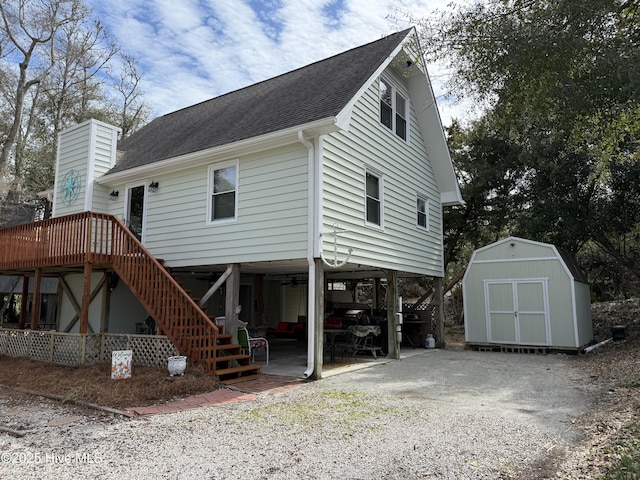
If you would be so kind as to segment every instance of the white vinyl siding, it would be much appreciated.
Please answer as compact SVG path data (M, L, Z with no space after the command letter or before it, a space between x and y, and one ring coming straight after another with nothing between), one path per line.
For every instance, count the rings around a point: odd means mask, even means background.
M349 131L328 135L323 143L324 161L323 178L324 197L322 235L324 252L333 250L332 224L348 231L340 235L337 252L344 258L350 245L354 249L349 262L422 275L442 276L442 214L438 187L417 122L409 122L411 143L407 143L394 136L395 140L390 140L387 127L380 123L379 86L376 80L369 88L354 108ZM384 177L384 230L367 227L362 221L366 214L362 194L365 188L365 172L367 167L374 169ZM416 192L421 192L427 200L429 231L416 228ZM392 77L393 82L408 100L409 96L400 77Z
M491 337L489 329L492 311L488 311L487 304L494 299L487 296L486 284L507 285L506 291L511 292L511 284L535 284L543 281L548 284L546 309L549 316L548 332L551 346L573 348L582 346L592 340L592 333L589 296L576 296L577 291L588 292L588 285L575 281L555 248L551 245L511 237L475 250L463 279L466 342L475 344L488 342L505 343L502 338ZM513 323L513 311L504 312L504 316ZM525 339L515 338L523 344L536 344ZM526 297L529 301L536 298L530 291ZM529 314L537 308L528 305ZM581 317L576 316L577 311L581 312Z
M115 146L117 142L118 129L109 125L98 123L95 130L94 145L95 158L93 178L99 178L110 170L115 165ZM108 212L111 207L109 199L109 195L112 189L98 185L93 185L91 210L98 212Z
M55 187L53 213L54 216L61 216L79 212L84 210L84 195L86 191L87 173L87 159L91 135L90 125L88 123L65 132L60 136L59 153L60 160L57 165L56 183ZM63 180L70 170L78 171L78 177L80 184L79 196L71 203L65 201L64 192Z
M238 263L306 258L307 246L307 204L308 186L307 182L308 152L301 144L290 146L240 157L238 161L238 198L237 221L217 224L208 222L209 187L208 176L209 169L229 164L229 160L216 161L212 158L211 165L194 168L153 178L162 186L148 203L145 237L145 246L155 255L174 267L196 265Z
M59 159L56 166L57 170L54 195L53 216L61 216L88 210L104 212L109 210L107 189L94 184L93 180L101 176L111 168L115 159L115 149L111 147L116 143L119 129L95 120L91 120L68 129L61 133L59 141ZM63 195L62 182L68 172L73 169L77 172L80 185L78 197L73 202L67 202Z

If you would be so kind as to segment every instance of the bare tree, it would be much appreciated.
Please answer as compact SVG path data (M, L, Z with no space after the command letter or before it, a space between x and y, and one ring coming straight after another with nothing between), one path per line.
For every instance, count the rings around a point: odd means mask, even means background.
M125 136L140 128L148 120L151 110L144 102L140 88L141 77L134 58L122 52L99 20L92 17L91 9L81 0L0 0L0 207L0 226L18 215L13 212L41 209L46 203L36 194L50 187L53 182L56 146L58 133L72 125L93 118L120 126ZM20 215L23 221L29 217L27 213Z
M64 53L56 49L55 39L61 28L75 22L80 22L89 15L90 9L80 0L54 0L48 1L10 0L0 3L0 35L5 38L3 56L7 60L12 60L18 67L18 75L14 90L13 107L13 117L0 151L0 170L4 170L8 164L18 136L22 121L25 98L31 88L39 84L49 74L56 63Z
M59 59L47 79L45 93L55 136L66 127L68 122L80 122L90 117L91 105L92 101L99 101L101 97L102 72L106 69L107 64L116 54L119 49L110 39L106 31L98 20L89 22L73 22L60 28L59 34L56 39L56 49L60 52Z
M133 57L127 54L121 54L123 63L119 79L115 80L115 88L120 98L118 103L119 119L118 125L122 130L122 137L124 138L134 132L148 121L151 110L142 98L142 93L140 86L141 76L137 68L137 62Z

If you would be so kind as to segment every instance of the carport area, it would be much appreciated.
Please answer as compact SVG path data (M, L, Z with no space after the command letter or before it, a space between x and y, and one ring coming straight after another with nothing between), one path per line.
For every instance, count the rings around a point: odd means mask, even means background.
M260 366L262 374L288 376L301 378L307 363L307 353L306 342L293 339L272 337L268 339L270 343L270 355L269 362L267 366L265 354L256 354L254 363ZM323 378L386 363L392 359L388 356L379 356L375 359L371 354L361 353L353 357L337 354L333 363L330 360L330 353L326 348L323 359ZM400 359L406 358L426 352L426 348L413 348L409 346L400 348Z

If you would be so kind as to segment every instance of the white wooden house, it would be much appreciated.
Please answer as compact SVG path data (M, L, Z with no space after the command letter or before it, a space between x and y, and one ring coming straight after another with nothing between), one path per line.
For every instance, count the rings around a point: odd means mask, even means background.
M83 238L76 250L92 250L92 257L76 263L76 269L63 268L51 258L35 266L43 276L56 275L63 280L67 294L60 302L59 330L86 332L130 332L150 314L176 346L193 360L209 364L214 353L195 345L195 337L210 345L211 320L199 314L199 327L189 331L191 320L182 318L182 310L167 314L178 300L165 300L171 294L155 292L145 284L160 271L156 259L196 296L208 315L224 315L232 332L238 317L253 324L274 326L279 322L304 321L309 349L306 376L321 377L325 281L354 278L384 278L387 284L386 314L391 332L398 307L394 287L399 276L443 277L442 206L462 204L461 198L434 97L413 28L279 76L157 118L130 137L118 142L119 129L98 121L87 121L60 134L53 203L52 236ZM141 267L135 260L148 255L150 264ZM0 272L12 272L0 255ZM66 218L82 226L61 227ZM184 308L192 312L193 300ZM121 223L130 231L120 233Z

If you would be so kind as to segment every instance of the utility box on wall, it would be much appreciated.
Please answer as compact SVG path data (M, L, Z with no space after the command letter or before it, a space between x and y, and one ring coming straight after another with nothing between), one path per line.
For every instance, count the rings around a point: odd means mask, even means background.
M490 345L543 347L562 350L576 350L590 343L593 339L590 299L590 289L586 278L572 257L553 245L514 237L510 237L479 249L474 252L463 279L463 294L466 344L472 346Z

